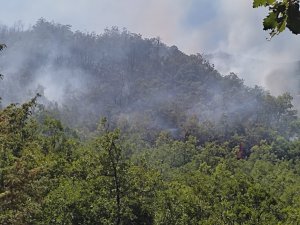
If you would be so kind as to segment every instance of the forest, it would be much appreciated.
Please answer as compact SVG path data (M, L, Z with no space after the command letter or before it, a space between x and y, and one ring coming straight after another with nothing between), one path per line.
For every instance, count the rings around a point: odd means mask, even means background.
M0 225L42 225L46 224L61 225L143 225L246 224L300 224L300 120L293 104L293 98L288 92L276 97L260 86L249 87L234 73L223 75L201 54L187 55L174 46L167 46L158 38L144 38L140 35L115 27L105 30L103 34L87 33L72 31L70 27L41 19L29 29L0 26L0 40L8 46L1 52L0 63L1 78L0 89L1 102L0 107Z

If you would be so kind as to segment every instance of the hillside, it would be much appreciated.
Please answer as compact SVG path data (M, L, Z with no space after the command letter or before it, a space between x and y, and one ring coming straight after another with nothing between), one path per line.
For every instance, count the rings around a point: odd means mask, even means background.
M44 96L39 102L43 104L67 125L79 128L84 127L91 131L95 130L100 118L106 117L113 126L128 125L153 130L167 130L177 137L183 137L192 132L189 127L191 122L195 125L202 124L215 133L220 133L215 137L208 137L212 139L217 139L221 136L230 136L235 134L246 135L247 127L260 126L278 128L283 126L282 121L289 120L293 121L296 114L291 105L292 98L286 94L277 98L272 96L260 87L249 88L233 73L225 76L220 74L201 54L195 55L186 55L174 46L168 47L157 38L145 39L140 35L132 33L126 30L121 31L116 28L108 29L102 34L98 35L92 33L72 32L70 26L53 23L40 19L30 30L2 27L0 31L0 39L9 46L1 58L0 65L5 76L0 92L4 105L11 102L24 102L31 98L37 91ZM287 137L295 135L284 129L280 130L281 134Z
M1 105L0 110L0 224L49 225L127 225L263 224L300 224L299 190L300 182L300 122L290 94L286 93L275 97L261 87L247 87L236 74L221 75L201 54L187 55L174 46L168 47L157 38L147 39L126 30L110 29L99 35L72 31L70 26L51 23L41 19L30 30L0 27L0 39L9 47L1 52L0 69L5 77L0 82Z

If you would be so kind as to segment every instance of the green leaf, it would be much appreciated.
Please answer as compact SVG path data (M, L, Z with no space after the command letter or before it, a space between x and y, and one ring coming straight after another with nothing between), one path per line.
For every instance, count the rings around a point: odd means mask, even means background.
M270 12L269 14L263 21L264 30L267 30L272 29L272 30L276 29L277 25L278 25L277 20L277 14L273 12Z
M254 0L253 3L253 8L261 7L262 6L266 6L267 5L269 1L274 1L272 0Z
M273 5L276 1L277 0L267 0L267 4L269 5Z
M300 19L299 4L297 3L290 5L288 9L287 22L286 26L292 33L296 34L300 34Z
M278 31L279 33L284 31L286 27L286 21L282 22L278 28Z

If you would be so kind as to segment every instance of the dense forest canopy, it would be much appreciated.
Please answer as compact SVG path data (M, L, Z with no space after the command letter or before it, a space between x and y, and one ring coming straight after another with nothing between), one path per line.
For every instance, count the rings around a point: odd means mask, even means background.
M2 101L0 112L0 224L92 224L122 225L127 224L185 225L192 224L300 224L300 210L298 190L300 183L300 121L292 103L292 97L288 93L275 97L260 87L247 87L236 74L221 75L201 54L187 55L174 46L168 47L157 38L144 38L140 35L116 28L108 29L102 34L73 32L70 26L52 23L41 19L30 29L0 27L0 40L9 47L1 54L0 65L4 78L0 83L0 94Z

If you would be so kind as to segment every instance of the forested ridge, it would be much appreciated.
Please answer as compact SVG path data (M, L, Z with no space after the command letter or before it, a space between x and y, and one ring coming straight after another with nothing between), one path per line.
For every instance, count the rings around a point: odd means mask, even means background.
M107 29L103 34L73 32L70 26L57 24L40 19L32 28L25 30L20 27L0 27L0 38L8 47L1 53L0 67L4 77L0 82L1 105L0 110L0 224L138 224L300 224L300 142L299 138L300 122L292 103L292 96L288 93L275 97L261 87L247 87L236 74L222 75L200 54L187 56L175 46L169 47L162 43L159 38L144 38L140 35L116 28Z

